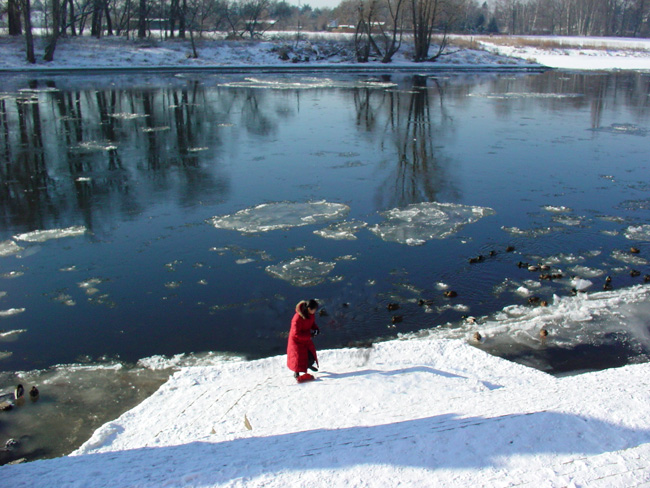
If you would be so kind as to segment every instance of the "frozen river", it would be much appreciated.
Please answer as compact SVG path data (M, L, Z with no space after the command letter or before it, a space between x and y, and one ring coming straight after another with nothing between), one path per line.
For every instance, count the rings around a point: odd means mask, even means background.
M478 348L557 374L648 360L650 303L645 290L602 299L595 312L563 303L549 321L539 321L545 301L552 305L577 293L601 291L610 275L613 293L641 284L650 272L650 202L648 136L650 129L650 74L577 74L549 72L517 75L373 76L352 74L324 76L190 74L182 76L128 75L48 78L6 77L0 96L0 330L0 388L7 393L17 382L40 383L43 413L74 397L85 411L83 388L99 377L94 403L109 388L120 407L107 406L97 424L141 398L121 393L133 388L146 395L166 377L146 368L163 361L142 358L186 354L185 362L207 355L255 358L283 354L295 302L315 296L323 305L317 348L337 348L423 331L451 338L467 338L479 330L485 339ZM538 337L542 322L551 334L543 345ZM47 392L58 381L69 386Z

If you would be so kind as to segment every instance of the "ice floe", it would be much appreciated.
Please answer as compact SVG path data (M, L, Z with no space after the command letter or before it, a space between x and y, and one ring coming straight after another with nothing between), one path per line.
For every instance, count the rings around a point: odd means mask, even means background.
M322 223L331 220L343 218L347 215L350 209L347 205L323 201L298 203L294 202L280 202L263 204L239 211L232 215L216 216L208 221L216 228L234 230L244 233L266 232L268 231Z
M353 240L357 239L355 234L367 226L367 223L361 221L351 220L338 223L335 223L323 229L315 230L314 233L324 238L338 240Z
M628 239L633 240L650 241L650 225L646 224L638 226L629 226L626 230L624 235Z
M26 308L11 308L9 309L0 311L0 318L10 317L24 312Z
M553 213L562 213L571 212L572 210L571 208L564 206L558 206L546 205L542 207L542 208L547 211Z
M395 208L382 213L384 221L368 229L386 241L410 245L421 245L432 239L443 239L453 234L465 225L473 223L486 216L496 214L491 208L448 203L425 202L427 203L413 204L403 208Z
M303 287L316 285L323 282L327 276L335 267L336 263L330 262L322 261L310 256L303 256L293 260L282 262L276 265L267 266L266 270L270 275L289 282L295 286Z
M73 226L68 228L44 230L38 230L14 236L14 239L29 242L44 242L48 240L69 237L75 237L83 235L88 231L85 226Z
M604 275L605 273L603 270L595 268L580 265L576 265L569 269L570 272L574 274L583 278L595 278Z
M16 340L20 334L27 332L27 330L25 329L16 329L14 330L4 331L0 331L0 341L3 342L8 342Z
M10 239L6 241L0 242L0 257L5 257L9 256L14 255L20 252L23 248Z
M622 262L633 265L642 266L647 265L648 261L644 258L632 253L626 252L619 250L613 250L611 256L615 259Z
M299 79L281 78L266 78L248 77L241 81L222 83L220 86L232 88L248 88L263 89L286 90L304 90L328 88L352 88L359 87L379 89L395 88L398 84L390 82L383 82L379 80L360 80L356 82L348 82L341 80L335 80L327 78L309 77L304 77Z
M502 226L501 229L506 232L516 237L518 236L534 238L546 235L559 231L560 229L552 227L547 227L531 229L521 229L515 226L512 227Z
M641 136L646 136L648 131L645 129L634 124L624 123L614 123L609 126L605 127L601 127L591 130L599 132L604 132L616 134L623 134Z

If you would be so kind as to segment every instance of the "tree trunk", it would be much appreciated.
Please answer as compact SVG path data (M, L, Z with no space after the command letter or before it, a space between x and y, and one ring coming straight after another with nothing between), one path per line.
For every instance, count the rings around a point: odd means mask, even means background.
M22 34L22 30L20 16L20 7L19 0L9 0L7 4L8 24L8 31L9 35L14 36L18 36Z
M113 34L113 28L109 7L109 2L105 0L104 5L104 12L106 19L106 35L112 36Z
M69 14L69 23L72 37L77 35L75 24L76 23L75 16L74 2L73 0L69 0L68 4Z
M48 39L47 44L45 49L44 60L47 62L51 62L54 58L54 54L55 50L60 31L60 17L61 15L60 0L52 0L52 32Z
M104 6L102 0L94 0L93 5L93 9L91 23L91 36L99 38L101 37L102 29L102 17Z
M147 9L147 5L146 0L140 0L139 4L138 21L138 38L143 39L146 37L146 25Z
M23 6L23 11L25 28L26 56L29 63L35 64L36 62L34 51L33 35L32 31L31 14L31 7L30 0L22 0Z

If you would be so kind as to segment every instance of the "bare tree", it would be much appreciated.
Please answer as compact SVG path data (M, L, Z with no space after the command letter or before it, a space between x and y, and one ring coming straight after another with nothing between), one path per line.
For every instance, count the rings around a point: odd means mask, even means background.
M53 61L57 42L60 34L61 14L61 9L60 0L51 0L52 18L52 29L47 41L45 49L44 60L48 62Z
M22 28L20 18L20 4L19 0L8 0L7 6L8 26L8 31L9 35L13 36L17 36L22 34Z
M34 51L34 46L32 29L31 14L31 7L30 0L22 0L22 10L24 18L25 31L26 51L26 55L28 62L34 64L36 61Z

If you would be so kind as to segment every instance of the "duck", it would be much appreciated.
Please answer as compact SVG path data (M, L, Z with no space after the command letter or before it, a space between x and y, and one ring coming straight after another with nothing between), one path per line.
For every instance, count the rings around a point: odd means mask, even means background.
M391 320L393 324L400 323L403 321L403 316L398 315L394 315Z
M470 258L469 261L470 264L478 263L484 261L484 257L482 255L478 255L478 256Z
M631 247L630 249L630 253L634 254L638 254L640 253L640 249L639 249L635 247Z
M526 262L519 261L517 265L519 269L520 268L527 268L529 267L529 263L524 263Z
M457 292L452 290L447 290L443 293L445 297L452 298L457 296Z
M477 331L473 333L473 339L477 342L481 342L482 338L481 334Z
M527 267L528 271L533 272L535 272L539 271L539 267L534 265L531 265Z
M32 387L29 392L29 394L30 400L34 402L38 400L40 393L36 386L32 386Z
M540 298L536 296L532 296L528 298L528 302L531 304L534 304L539 303L540 299Z
M548 305L548 301L544 300L543 299L540 303L540 306L543 307L547 307Z
M630 272L630 276L633 277L637 277L641 275L640 271L636 270L631 270Z
M510 245L506 247L506 252L511 252L515 251L515 247L511 245Z
M548 336L548 332L547 329L543 328L541 328L539 334L542 339L543 339L547 337Z
M387 306L388 311L394 311L399 309L400 307L398 303L389 303Z
M650 283L650 275L646 274L645 276L644 274L644 282L648 283L649 281Z
M496 256L497 254L498 253L494 250L490 250L489 252L489 256L492 257Z
M604 283L603 288L605 290L611 290L612 288L611 282L612 280L610 276L607 276Z
M15 398L16 400L20 399L24 397L24 392L25 392L24 388L22 384L18 384L15 390Z
M546 264L542 264L541 266L540 264L540 270L546 271L550 270L550 266Z
M328 316L328 312L323 308L322 307L319 311L319 316L324 317Z

